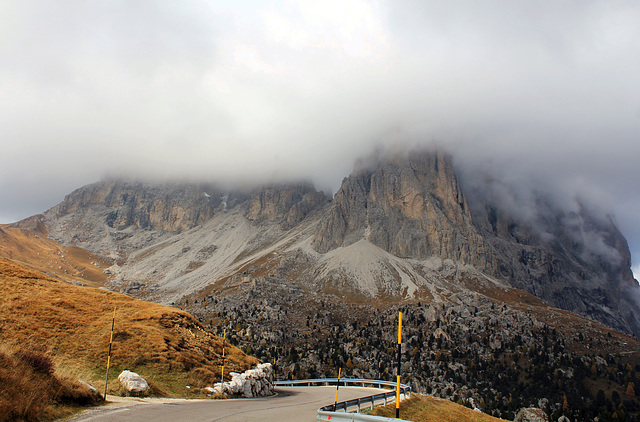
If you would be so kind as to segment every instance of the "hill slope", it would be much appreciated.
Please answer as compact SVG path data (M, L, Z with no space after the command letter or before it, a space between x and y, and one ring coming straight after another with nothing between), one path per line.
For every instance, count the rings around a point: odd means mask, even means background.
M184 385L205 386L219 380L222 361L222 339L205 330L194 318L185 312L157 304L142 302L124 295L100 289L71 285L6 259L0 259L0 342L5 348L31 350L50 356L61 371L75 375L96 386L103 384L113 311L116 306L115 330L111 361L114 377L122 370L127 369L140 373L155 385L157 393L169 395L181 395L186 393ZM258 360L247 356L238 349L226 344L226 371L242 371L256 364ZM109 392L118 393L117 382L110 382Z
M50 277L78 284L84 284L96 287L103 286L108 277L104 272L104 268L109 267L113 263L87 250L73 246L64 246L49 239L43 217L39 215L11 225L0 225L0 258L6 258L36 270L44 272Z
M411 398L401 403L401 408L400 417L407 420L425 422L457 422L461 421L474 422L499 422L503 420L468 408L450 401L430 396L425 396L417 394L412 394ZM367 414L395 418L395 403L382 407L378 407Z

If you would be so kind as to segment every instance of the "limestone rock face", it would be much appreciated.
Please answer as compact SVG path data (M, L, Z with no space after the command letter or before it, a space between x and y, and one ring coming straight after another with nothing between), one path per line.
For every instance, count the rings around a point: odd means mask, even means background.
M153 185L140 182L133 182L114 180L106 180L77 190L66 197L64 201L52 210L58 217L85 210L91 206L99 205L103 206L107 214L105 219L108 226L113 228L122 229L132 226L142 229L156 229L171 232L182 232L204 222L213 216L216 207L222 203L222 195L215 186L185 184L163 185Z
M358 170L351 176L345 179L335 197L333 206L316 231L313 245L317 251L324 253L335 248L352 244L363 238L386 251L403 258L423 259L434 256L484 268L493 268L492 255L479 232L474 226L468 205L455 177L451 157L438 152L426 152L407 156L399 156L392 160L378 161Z
M527 202L516 195L509 197L501 184L476 174L459 184L451 156L436 152L418 152L370 160L344 179L332 205L317 227L312 245L317 252L325 253L354 244L364 239L397 257L422 260L432 257L474 267L482 272L533 294L555 306L585 315L626 332L640 333L640 309L636 300L640 292L631 272L630 254L626 241L609 217L598 214L579 202L575 211L567 211L555 205L553 199L534 193L535 200Z
M310 184L297 184L293 185L269 185L255 193L250 200L246 214L246 218L256 223L266 220L277 221L287 228L292 227L302 221L313 210L326 204L328 200L323 193L319 192Z
M125 370L117 377L122 386L128 391L134 393L145 393L149 388L147 381L138 374L127 370Z
M517 196L500 200L492 192L492 182L486 182L483 187L472 183L463 186L469 193L469 203L475 226L492 250L495 266L492 274L497 278L508 280L512 286L525 290L559 308L570 310L602 322L607 325L626 332L640 333L640 310L637 300L639 289L631 271L631 259L627 242L614 223L612 217L596 211L587 205L576 201L573 210L566 210L559 207L552 198L537 192L532 201L520 201L519 207L527 210L514 211L504 204L517 202Z

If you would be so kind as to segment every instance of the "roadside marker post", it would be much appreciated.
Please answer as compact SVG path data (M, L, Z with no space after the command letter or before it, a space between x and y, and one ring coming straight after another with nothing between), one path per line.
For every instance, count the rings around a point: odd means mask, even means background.
M226 329L224 329L223 334L222 356L222 366L221 379L221 383L225 382L224 381L224 374L225 354L225 349L226 333Z
M402 313L400 310L399 314L398 325L398 343L397 366L397 371L396 394L396 418L399 419L400 407L400 382L401 360L401 348L402 340L401 336L402 328Z
M336 412L337 405L338 393L340 383L341 373L341 368L339 368L338 379L337 378L336 390L336 394L334 404L334 410L332 411Z
M107 391L109 372L110 366L110 362L112 347L115 319L116 308L114 305L114 308L112 320L112 324L110 338L108 353L107 366L106 371L105 388L104 393L103 400L106 401Z

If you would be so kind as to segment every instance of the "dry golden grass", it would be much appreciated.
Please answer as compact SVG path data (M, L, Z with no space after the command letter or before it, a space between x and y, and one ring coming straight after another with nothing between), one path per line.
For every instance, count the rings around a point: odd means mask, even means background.
M9 260L0 259L0 343L10 348L30 350L50 356L54 361L60 373L87 381L102 390L103 386L113 311L116 306L115 329L112 351L110 379L114 381L121 370L128 369L139 373L147 379L159 395L184 396L197 389L186 390L185 385L203 387L219 380L222 360L222 339L207 331L188 313L161 305L139 301L124 295L95 288L75 286L58 280ZM232 371L241 372L256 364L258 359L246 356L240 349L226 345L225 375ZM122 393L117 382L109 382L109 393Z
M89 388L76 380L56 375L51 360L43 355L22 350L15 353L5 350L0 350L0 422L9 421L44 421L56 419L70 415L81 406L94 405L102 402L100 396L91 392Z
M417 422L458 422L462 421L473 422L499 422L504 420L484 414L455 403L448 400L416 394L412 394L410 399L401 402L400 413L400 418ZM395 404L391 404L384 407L380 407L376 408L368 414L389 417L395 417Z
M68 281L77 280L94 287L103 286L108 277L103 270L112 264L84 249L71 246L62 246L49 239L44 223L41 216L35 216L20 222L9 225L0 225L0 258L6 258L34 269L45 272L53 277Z

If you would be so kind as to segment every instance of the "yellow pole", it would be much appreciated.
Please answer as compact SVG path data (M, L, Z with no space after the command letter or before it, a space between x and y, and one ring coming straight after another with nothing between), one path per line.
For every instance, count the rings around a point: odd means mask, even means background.
M226 329L224 329L223 334L222 361L222 367L221 382L224 382L224 372L225 354L225 347L226 333Z
M398 346L397 369L397 374L396 397L396 418L399 418L400 398L400 381L401 359L401 347L402 339L401 335L402 327L402 313L400 310L399 314L398 333Z
M107 392L108 380L110 366L110 362L112 346L115 321L115 318L116 308L114 305L114 308L112 320L112 324L110 338L108 353L107 367L106 369L105 390L103 400L106 401Z
M341 376L341 368L339 368L338 379L337 383L336 394L334 404L334 413L336 410L337 402L339 385Z

